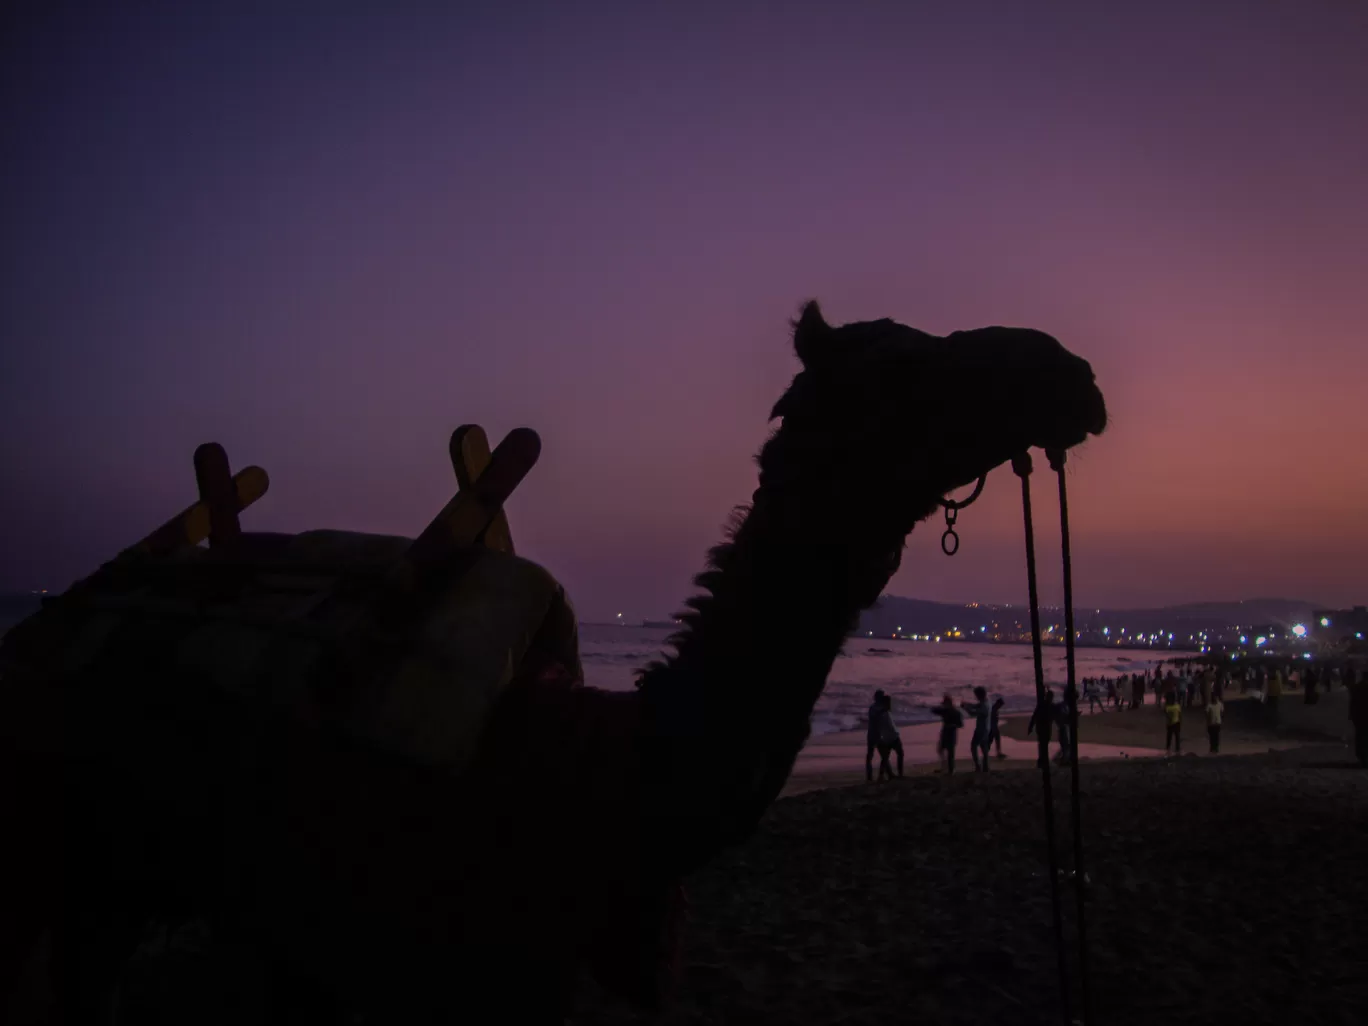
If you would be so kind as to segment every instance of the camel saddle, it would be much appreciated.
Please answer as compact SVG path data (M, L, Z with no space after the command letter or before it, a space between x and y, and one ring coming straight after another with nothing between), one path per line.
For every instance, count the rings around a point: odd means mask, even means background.
M6 688L9 701L84 685L136 689L153 678L190 691L203 689L312 723L423 766L459 773L473 757L496 699L525 666L554 663L580 676L575 617L561 585L542 567L514 554L501 504L537 457L536 435L515 433L491 456L482 430L458 429L450 445L461 490L418 538L317 529L292 535L243 533L236 514L266 491L266 473L253 466L229 478L226 456L218 445L200 446L195 461L202 499L10 632L0 652L5 677L31 686ZM49 740L68 750L82 730L71 716L59 716Z

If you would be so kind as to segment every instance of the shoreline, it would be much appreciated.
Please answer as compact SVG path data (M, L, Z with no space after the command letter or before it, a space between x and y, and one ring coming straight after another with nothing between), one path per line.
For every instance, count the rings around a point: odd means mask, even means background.
M1080 763L1164 760L1165 720L1159 707L1149 704L1135 710L1112 710L1090 714L1080 711L1078 752ZM1336 742L1332 736L1294 735L1251 723L1254 701L1243 697L1228 701L1219 754L1210 754L1203 710L1196 707L1184 711L1182 756L1206 758L1259 755ZM780 797L785 798L821 790L866 785L865 772L866 737L864 731L847 731L815 736L802 748ZM1035 737L1026 735L1029 716L1016 713L1001 717L1002 758L992 755L989 772L1037 769L1038 746ZM938 722L908 724L899 728L905 755L904 776L924 776L942 773L936 748L941 726ZM956 740L955 776L976 773L968 750L973 728L967 721ZM1051 758L1058 750L1057 732L1050 742ZM879 760L876 752L873 765L877 774Z

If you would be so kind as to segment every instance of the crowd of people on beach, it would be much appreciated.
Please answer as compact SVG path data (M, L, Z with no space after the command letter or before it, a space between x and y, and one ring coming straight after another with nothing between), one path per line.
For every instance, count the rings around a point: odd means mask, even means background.
M1078 711L1086 704L1088 712L1144 708L1147 692L1165 717L1165 751L1181 755L1184 710L1198 710L1205 722L1209 753L1219 754L1226 709L1224 696L1236 687L1241 695L1256 694L1261 700L1266 726L1277 726L1279 705L1285 693L1300 693L1307 704L1318 702L1320 694L1341 687L1352 690L1350 716L1355 725L1359 760L1368 766L1368 675L1349 663L1316 667L1272 662L1236 669L1190 663L1164 669L1162 664L1153 670L1117 676L1083 679ZM953 774L958 735L968 715L974 723L969 748L975 771L988 772L993 748L998 759L1004 758L999 723L1004 698L995 695L991 703L985 687L974 687L974 701L957 703L948 692L939 705L924 707L942 721L936 749L944 772ZM904 775L904 752L901 738L892 718L892 699L879 689L869 710L866 763L866 780L875 781L873 755L881 756L876 778L881 781ZM1045 765L1051 739L1058 730L1056 762L1066 765L1073 755L1073 706L1067 696L1059 701L1048 687L1032 714L1026 731L1041 741L1039 765ZM896 773L891 760L896 754Z
M1292 663L1255 665L1234 671L1226 667L1214 668L1209 666L1195 670L1191 664L1165 672L1158 665L1151 676L1148 671L1114 678L1086 678L1083 682L1083 697L1089 711L1126 708L1133 710L1143 707L1148 692L1157 706L1167 706L1171 694L1183 708L1205 708L1215 695L1221 695L1238 686L1240 694L1258 693L1267 707L1270 722L1276 723L1278 704L1285 692L1301 692L1305 704L1315 704L1322 690L1327 693L1338 687L1353 688L1360 676L1353 664L1299 667Z
M985 687L974 687L975 702L957 704L948 692L939 705L924 707L942 721L936 750L946 773L953 773L958 734L965 724L962 711L974 719L974 729L970 743L970 752L976 771L986 772L990 766L990 757L994 750L998 759L1004 759L999 725L1004 699L997 695L990 703ZM866 780L874 781L873 755L877 752L880 757L877 779L881 780L904 776L904 752L900 736L891 714L891 698L882 689L875 691L874 702L869 708L866 762ZM890 759L895 753L897 766L895 775Z

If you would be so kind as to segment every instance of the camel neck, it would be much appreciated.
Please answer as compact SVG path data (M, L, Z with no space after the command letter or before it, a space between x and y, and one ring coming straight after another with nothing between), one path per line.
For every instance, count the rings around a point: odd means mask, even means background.
M724 657L734 668L725 675L738 673L765 678L781 668L790 676L778 691L787 703L808 704L801 712L806 716L860 611L875 599L889 577L901 539L880 542L862 533L819 498L801 501L761 490L729 544L714 554L714 568L699 578L710 594L697 603L697 617L681 639L680 660L691 665L696 648L713 674Z
M809 732L809 718L833 664L861 609L873 603L894 568L902 537L882 542L866 533L817 530L818 522L838 520L810 500L795 502L762 488L730 542L713 551L711 568L696 579L707 593L691 600L685 628L675 640L677 654L645 671L640 684L649 712L648 764L659 803L663 848L683 870L727 844L746 836L782 787Z

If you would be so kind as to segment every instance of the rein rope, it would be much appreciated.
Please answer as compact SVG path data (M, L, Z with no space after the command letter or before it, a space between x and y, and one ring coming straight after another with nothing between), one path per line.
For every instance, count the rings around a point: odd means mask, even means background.
M1075 887L1079 969L1084 1023L1093 1023L1087 957L1085 909L1085 890L1088 880L1084 870L1078 756L1078 694L1076 684L1075 628L1064 450L1048 450L1046 455L1057 476L1060 506L1066 637L1065 642L1067 674L1065 698L1070 724L1071 805L1074 869L1069 876ZM1066 1025L1074 1023L1059 880L1061 876L1056 837L1052 781L1046 735L1043 730L1037 732L1039 757L1042 774L1043 804L1053 923L1057 955L1062 1016ZM1013 471L1021 479L1028 589L1038 716L1047 714L1040 620L1030 482L1033 465L1029 453L1023 452L1011 461ZM980 498L987 475L980 477L971 495L962 501L939 500L945 511L946 528L941 541L943 553L952 557L959 549L959 538L955 530L958 512Z

